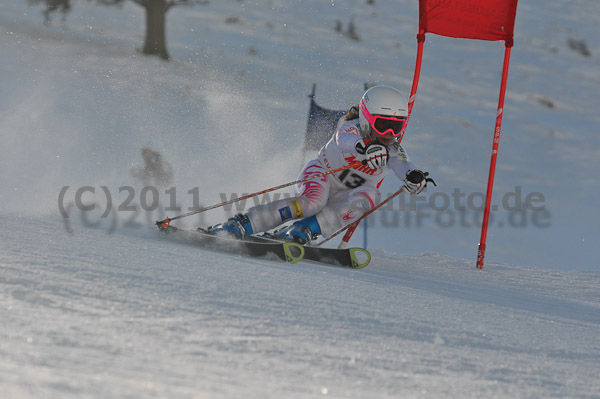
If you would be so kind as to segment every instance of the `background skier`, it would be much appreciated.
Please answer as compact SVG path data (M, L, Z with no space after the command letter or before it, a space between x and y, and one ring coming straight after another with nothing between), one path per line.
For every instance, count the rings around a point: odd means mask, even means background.
M171 165L163 158L159 152L145 146L141 151L142 158L144 163L143 167L133 168L130 173L134 179L139 180L145 186L167 187L172 182L173 176L173 170Z

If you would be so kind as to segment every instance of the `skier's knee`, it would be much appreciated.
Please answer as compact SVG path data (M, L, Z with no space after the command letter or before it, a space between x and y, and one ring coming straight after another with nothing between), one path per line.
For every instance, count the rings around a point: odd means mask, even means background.
M300 217L309 217L313 216L322 210L326 206L326 201L316 201L308 197L304 196L300 196L298 199L299 212L302 216Z
M367 212L373 209L380 203L381 199L381 193L376 189L371 190L361 190L354 193L350 197L353 210L354 209L359 210L363 212Z

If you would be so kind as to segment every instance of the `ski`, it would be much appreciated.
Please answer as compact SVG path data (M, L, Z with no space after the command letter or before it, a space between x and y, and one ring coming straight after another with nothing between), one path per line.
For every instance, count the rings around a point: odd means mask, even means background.
M253 235L242 240L212 235L203 229L193 230L183 230L173 226L159 226L160 231L167 236L180 242L218 250L229 253L246 255L254 257L275 257L290 263L296 263L303 259L331 265L358 269L366 267L370 263L371 255L367 250L360 248L349 248L343 249L303 246L295 242L285 241L269 234Z
M359 269L366 267L371 262L371 255L366 249L360 248L350 248L344 249L315 247L305 246L304 259L312 260L317 262Z
M347 267L357 269L365 268L371 261L371 255L366 249L360 248L346 248L344 249L303 246L304 250L303 260L309 260L336 266ZM275 242L284 243L289 241L284 241L268 233L260 235L255 235L245 238L258 242Z
M195 230L183 230L173 226L159 226L159 230L167 237L183 243L195 245L220 251L235 254L240 254L255 257L271 257L280 259L290 263L295 263L303 259L306 248L297 243L291 242L274 242L247 240L241 240L212 235L201 229Z

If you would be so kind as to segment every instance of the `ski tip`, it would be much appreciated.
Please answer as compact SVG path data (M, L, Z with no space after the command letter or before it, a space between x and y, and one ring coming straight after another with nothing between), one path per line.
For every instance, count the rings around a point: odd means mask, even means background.
M351 258L352 268L359 269L366 267L371 261L371 256L370 252L365 249L361 248L351 248L348 250ZM364 259L361 263L360 258Z

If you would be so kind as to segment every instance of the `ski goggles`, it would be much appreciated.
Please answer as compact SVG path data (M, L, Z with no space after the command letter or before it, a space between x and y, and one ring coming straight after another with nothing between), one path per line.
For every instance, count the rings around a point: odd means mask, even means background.
M363 114L368 122L375 132L382 136L386 135L390 133L395 137L400 136L403 132L406 126L407 118L405 117L391 117L378 115L374 115L370 114L366 106L362 100L360 106Z

